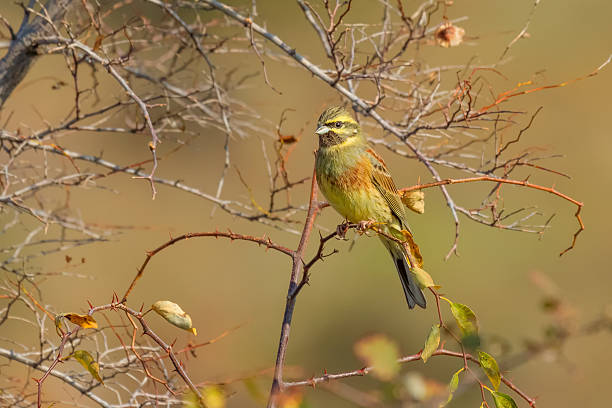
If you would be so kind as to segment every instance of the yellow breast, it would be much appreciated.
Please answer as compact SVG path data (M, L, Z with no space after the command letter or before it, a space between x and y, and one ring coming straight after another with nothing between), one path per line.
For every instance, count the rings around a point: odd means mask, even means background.
M359 165L340 171L326 171L326 166L317 166L317 179L320 190L334 209L349 221L355 223L362 221L372 220L382 222L389 222L392 218L391 212L386 202L371 181L372 166L366 156L364 160L358 161Z

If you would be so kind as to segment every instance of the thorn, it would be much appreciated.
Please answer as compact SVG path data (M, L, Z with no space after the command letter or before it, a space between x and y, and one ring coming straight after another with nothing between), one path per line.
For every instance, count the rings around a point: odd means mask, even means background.
M90 301L88 300L87 299L88 306L89 304L90 309L93 309L94 307Z

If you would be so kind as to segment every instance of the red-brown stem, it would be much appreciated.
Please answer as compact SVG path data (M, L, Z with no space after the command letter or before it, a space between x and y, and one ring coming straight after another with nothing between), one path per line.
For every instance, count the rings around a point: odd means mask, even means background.
M57 352L57 356L47 370L40 379L34 379L37 383L37 407L41 408L42 388L43 383L61 359L62 353L65 345L69 338L74 332L69 331L62 334L61 341ZM79 330L77 329L75 332Z
M317 198L318 194L318 189L316 179L316 173L313 171L308 211L302 234L297 248L292 257L293 261L289 285L281 331L274 373L273 381L267 405L268 408L272 408L276 407L279 393L286 387L283 381L283 370L286 354L290 331L292 318L296 301L295 291L297 290L299 277L303 270L303 263L302 258L316 218L320 209Z
M89 310L88 314L91 315L97 312L105 310L121 310L134 317L138 320L143 329L143 334L147 335L161 347L167 354L177 372L190 389L197 397L202 407L206 408L202 395L186 372L182 364L178 359L172 349L172 346L166 343L154 332L150 329L143 317L143 313L130 308L121 303L113 303L96 307Z
M363 376L371 373L372 367L369 366L352 371L334 374L327 373L322 376L314 377L304 380L283 383L284 387L288 388L304 386L314 386L323 382L357 376ZM450 356L468 360L476 365L480 366L480 362L477 358L470 354L448 350L441 347L433 353L432 356ZM514 391L532 407L535 407L535 399L530 397L513 384L512 381L500 373L502 382ZM399 358L397 362L402 363L417 361L421 359L421 352L415 354Z
M508 184L523 186L550 193L559 197L577 206L577 210L574 216L575 216L579 225L578 230L574 233L571 244L568 248L564 249L559 255L561 256L570 250L574 248L578 236L585 228L584 224L580 215L581 210L584 204L563 193L559 192L553 187L546 187L531 183L526 180L516 180L487 176L478 176L480 177L475 177L460 179L446 179L426 184L421 184L401 189L400 192L404 193L417 190L439 186L472 182L485 181Z

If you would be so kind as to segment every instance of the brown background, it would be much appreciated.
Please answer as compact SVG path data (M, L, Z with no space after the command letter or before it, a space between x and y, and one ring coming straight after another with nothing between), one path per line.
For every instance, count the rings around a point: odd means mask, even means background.
M574 250L559 259L558 253L568 245L576 228L573 205L544 193L507 187L505 200L535 204L547 214L556 213L551 229L543 237L496 230L463 220L458 256L443 262L454 236L452 220L439 191L428 191L426 214L410 218L429 271L452 299L470 305L478 316L483 335L508 338L514 350L520 350L525 339L538 338L549 319L540 308L542 295L528 277L534 270L549 276L576 310L579 324L595 317L609 304L611 279L607 254L610 246L609 195L612 167L610 130L612 75L608 66L599 76L564 87L514 99L511 107L531 112L541 105L545 107L525 137L524 145L542 146L566 157L550 162L552 167L572 175L571 180L539 173L532 181L554 187L586 203L583 214L586 227ZM198 340L209 338L237 325L243 326L221 341L198 351L198 359L187 362L195 380L228 380L273 366L290 269L289 259L249 244L210 239L193 239L175 246L155 257L129 301L135 307L162 299L174 300L190 313L199 332ZM403 353L418 352L435 317L435 309L408 311L391 263L376 239L359 239L351 253L345 241L331 244L341 252L314 268L310 286L299 296L289 348L288 364L302 367L296 377L358 368L361 364L353 354L353 343L367 333L382 332L397 340ZM55 311L86 310L86 298L96 305L110 301L113 292L122 293L147 251L167 240L169 234L229 228L245 234L269 234L275 241L294 248L299 237L229 217L218 209L212 219L210 203L161 186L154 202L146 183L119 174L100 182L120 192L94 190L75 193L70 204L89 222L133 226L108 242L68 251L71 256L88 260L79 270L92 279L53 279L42 284L46 302ZM535 77L539 84L553 84L585 75L601 64L611 52L610 3L603 1L557 1L540 3L528 31L532 37L518 42L510 52L512 59L500 69L508 80L492 79L498 92ZM310 175L315 147L314 123L323 106L340 101L329 88L306 73L271 61L267 64L272 84L284 93L281 97L266 87L261 76L251 80L241 95L269 120L269 134L231 142L232 162L240 169L262 203L267 199L267 177L260 151L260 136L269 146L275 136L275 125L283 108L293 108L284 127L287 133L305 130L290 164L290 175L295 179ZM607 406L608 371L612 360L609 333L573 339L563 347L563 359L541 356L512 370L508 375L528 393L539 396L539 407L580 406ZM456 49L430 48L431 64L463 64L473 56L480 65L496 61L506 45L524 25L533 2L523 1L461 1L449 10L449 18L465 16L466 42ZM11 97L2 115L4 121L9 111L14 111L7 129L43 126L43 119L56 124L72 105L71 89L51 90L52 83L68 77L61 57L41 58ZM208 192L214 192L221 169L223 136L211 130L160 164L159 176L181 179ZM315 61L323 61L314 33L303 20L295 2L258 1L259 21ZM123 164L149 158L146 135L79 134L63 139L63 145L77 151L99 153ZM430 179L422 165L401 160L381 151L401 187ZM416 370L445 383L462 362L448 358L434 358L425 366L419 362L407 365L402 372ZM479 204L483 187L463 185L449 187L457 201L469 207ZM151 325L166 337L184 344L190 337L151 315ZM312 406L352 406L320 390L307 393ZM231 170L224 196L248 201L248 194ZM242 385L234 384L230 406L255 406ZM36 265L51 272L65 267L64 254L46 258ZM450 406L477 406L480 396L474 389L457 398ZM260 70L255 55L222 59L228 67L247 60L250 71ZM329 208L319 220L320 227L334 228L341 218ZM368 21L368 1L357 1L352 19ZM379 386L373 379L357 378L346 382L362 390ZM17 22L19 9L4 3L1 12ZM294 199L302 202L308 191L304 188L295 191ZM257 382L266 394L270 383L266 376ZM34 333L22 327L18 337L23 340ZM11 236L1 236L0 246L11 242ZM120 95L118 88L109 85L109 94ZM59 385L50 380L48 390Z

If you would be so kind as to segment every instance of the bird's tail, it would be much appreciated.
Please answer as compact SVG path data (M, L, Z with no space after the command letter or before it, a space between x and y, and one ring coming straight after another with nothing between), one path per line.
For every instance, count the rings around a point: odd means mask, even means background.
M409 308L412 309L417 305L422 308L426 308L426 300L421 290L415 281L410 270L410 263L407 257L406 249L398 243L381 236L381 239L389 251L392 257L400 278Z

